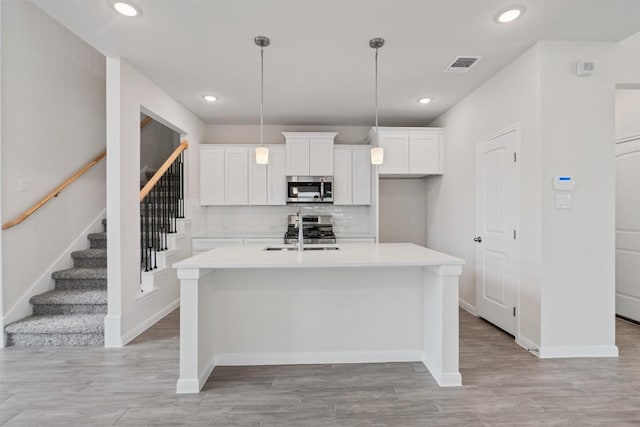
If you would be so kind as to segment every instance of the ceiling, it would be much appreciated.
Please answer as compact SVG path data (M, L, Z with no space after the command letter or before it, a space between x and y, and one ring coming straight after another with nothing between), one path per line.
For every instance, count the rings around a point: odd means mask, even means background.
M369 38L384 37L387 43L379 51L380 126L426 125L539 40L618 41L640 31L640 0L515 0L528 9L518 21L500 25L493 22L495 12L515 2L500 0L135 0L144 12L139 18L126 18L116 13L105 0L32 0L36 5L104 54L124 58L206 122L212 124L259 124L260 82L260 53L252 38L258 35L270 36L271 46L265 49L265 124L314 125L369 125L373 123L374 87L374 50L368 47ZM483 57L468 73L454 74L442 72L458 54ZM221 100L211 105L200 98L205 93L215 94ZM423 96L433 97L431 104L419 105L417 99Z

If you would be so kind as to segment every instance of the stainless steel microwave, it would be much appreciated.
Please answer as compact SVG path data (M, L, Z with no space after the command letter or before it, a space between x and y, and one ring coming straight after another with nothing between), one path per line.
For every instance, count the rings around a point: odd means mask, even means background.
M333 203L333 177L328 176L322 177L300 176L287 176L287 203Z

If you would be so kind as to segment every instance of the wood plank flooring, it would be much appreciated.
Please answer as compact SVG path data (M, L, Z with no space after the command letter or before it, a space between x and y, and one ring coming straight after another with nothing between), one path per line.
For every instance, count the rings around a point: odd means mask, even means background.
M483 321L461 312L461 370L465 386L458 388L440 388L420 363L230 367L218 367L199 395L175 395L178 367L178 312L176 310L124 349L84 348L0 348L0 424L4 426L70 425L134 425L285 426L609 426L640 425L640 326L617 320L617 341L620 351L620 359L574 359L540 360L515 344L512 338Z

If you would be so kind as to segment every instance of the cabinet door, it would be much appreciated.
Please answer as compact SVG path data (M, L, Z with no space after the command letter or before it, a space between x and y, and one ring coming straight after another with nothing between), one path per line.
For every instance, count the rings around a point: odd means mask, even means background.
M268 200L267 191L267 175L268 165L256 164L255 147L251 147L249 150L249 162L248 169L249 173L248 180L248 205L266 205ZM271 163L272 152L270 150L269 155L269 162Z
M309 176L309 138L287 138L286 143L286 175L293 176Z
M352 150L348 148L340 148L336 147L334 151L334 170L333 193L334 205L348 205L352 204Z
M225 150L225 205L248 205L248 147L227 147Z
M414 174L438 174L442 173L440 163L440 155L442 135L436 134L429 134L421 135L417 134L415 135L410 135L409 142L409 173Z
M379 145L384 149L384 162L379 168L379 174L407 174L409 170L409 135L405 133L399 133L397 134L381 134L379 137Z
M243 244L243 238L192 238L192 255L195 255L206 252L212 249L223 246L238 246Z
M371 205L371 174L370 151L369 149L354 149L352 153L352 204L357 205Z
M333 161L333 139L329 138L311 138L309 142L309 176L332 176L334 172Z
M285 147L282 145L269 145L269 164L267 170L267 204L272 205L286 205L286 164Z
M225 152L224 148L216 147L204 147L200 149L200 204L204 206L209 205L224 205L225 201Z

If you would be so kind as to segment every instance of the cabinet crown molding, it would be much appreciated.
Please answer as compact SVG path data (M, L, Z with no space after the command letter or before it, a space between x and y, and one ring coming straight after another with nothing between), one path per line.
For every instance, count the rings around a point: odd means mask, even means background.
M378 127L378 131L380 134L387 133L403 133L408 134L421 133L430 132L428 133L444 134L445 128L439 127ZM367 135L366 141L370 143L374 140L376 128L372 127L369 131Z
M334 138L339 132L280 132L286 138Z

